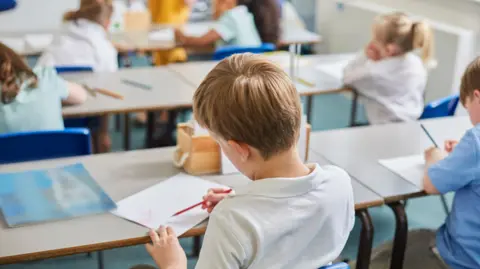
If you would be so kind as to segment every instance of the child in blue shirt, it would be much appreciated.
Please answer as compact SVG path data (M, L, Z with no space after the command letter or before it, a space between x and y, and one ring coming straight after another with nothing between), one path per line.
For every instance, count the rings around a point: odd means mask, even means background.
M467 110L474 127L466 132L460 142L452 141L445 141L445 151L437 148L430 148L425 152L426 166L426 172L424 178L424 187L426 192L430 194L444 194L450 192L455 192L455 196L452 209L445 222L437 231L436 244L439 255L448 266L454 269L467 269L480 268L480 58L476 58L467 68L463 76L460 91L460 100Z
M256 27L253 15L249 12L247 7L243 5L238 5L237 0L217 0L215 6L215 14L214 16L217 20L214 27L207 33L200 37L185 36L179 29L175 30L175 38L177 43L186 46L207 46L216 43L217 46L233 45L240 46L260 46L262 42Z

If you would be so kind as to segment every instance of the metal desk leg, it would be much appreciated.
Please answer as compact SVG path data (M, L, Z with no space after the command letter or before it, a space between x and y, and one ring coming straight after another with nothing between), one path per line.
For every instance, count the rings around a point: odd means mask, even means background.
M408 234L408 223L406 214L405 209L403 204L399 202L395 202L387 205L393 210L396 220L396 228L394 240L391 260L390 269L402 269L403 265L406 247Z
M129 113L125 113L124 118L124 150L126 151L130 150L130 146L131 128L130 129L131 124L130 120Z
M151 148L153 144L153 139L155 124L155 112L151 111L148 111L147 114L147 119L146 138L146 148Z
M106 268L104 266L104 258L103 251L98 251L98 269L102 269Z
M193 249L193 256L195 257L199 257L202 243L202 238L201 236L197 236L193 238L194 242Z
M357 218L358 216L362 223L362 228L361 232L360 237L359 247L357 256L356 269L368 269L370 263L373 244L373 237L374 229L372 221L370 216L367 210L363 209L356 212Z
M306 97L306 111L307 121L310 125L312 123L311 120L312 114L312 110L313 96L311 95L307 96Z
M356 124L357 113L358 99L358 94L354 89L352 92L352 101L351 108L350 121L349 125L350 127L354 127Z

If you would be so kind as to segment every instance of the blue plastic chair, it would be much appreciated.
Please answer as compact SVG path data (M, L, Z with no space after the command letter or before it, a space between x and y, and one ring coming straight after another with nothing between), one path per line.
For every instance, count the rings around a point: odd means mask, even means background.
M234 54L243 53L254 53L256 54L270 52L275 51L276 47L274 44L268 43L264 43L259 46L227 46L221 47L216 50L213 55L213 60L221 60L230 56Z
M16 133L0 134L0 164L49 159L67 157L86 155L91 154L91 148L90 133L88 129L80 128L76 129L75 128L62 130L50 131L20 132Z
M93 72L93 68L89 66L56 66L55 68L57 73L59 74L66 73ZM85 128L89 127L89 125L91 118L69 118L71 119L66 119L64 120L64 124L66 128Z
M17 5L17 1L13 0L0 0L0 12L6 11L14 9Z
M349 265L347 263L341 262L343 263L339 263L327 266L322 267L319 269L350 269Z
M432 102L426 105L420 119L425 119L442 117L453 116L459 101L459 94L448 96Z

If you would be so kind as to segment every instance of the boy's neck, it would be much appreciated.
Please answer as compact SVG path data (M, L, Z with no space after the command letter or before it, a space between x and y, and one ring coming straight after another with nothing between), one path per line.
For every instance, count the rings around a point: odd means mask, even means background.
M297 151L293 149L274 156L265 161L263 161L259 167L251 176L251 180L261 180L267 178L292 178L305 176L310 174L310 170L301 160Z

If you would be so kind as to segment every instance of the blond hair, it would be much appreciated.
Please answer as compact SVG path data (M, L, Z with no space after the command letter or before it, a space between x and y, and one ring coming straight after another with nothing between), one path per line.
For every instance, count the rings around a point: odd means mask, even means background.
M433 32L429 24L424 21L413 22L406 14L399 12L378 16L374 25L374 32L377 38L385 44L395 44L405 53L418 49L421 49L421 57L425 65L434 61L434 39Z
M460 101L464 106L468 97L472 97L474 90L480 90L480 57L478 57L470 63L466 69L462 77L460 89Z
M274 155L292 148L296 143L299 132L301 117L301 106L299 97L294 85L287 74L280 68L260 55L246 54L237 54L223 60L208 74L194 94L193 107L195 117L199 124L227 141L232 140L245 143L259 150L263 158L267 159Z
M113 7L112 0L81 0L79 9L74 11L70 11L64 14L64 21L74 21L80 19L85 19L102 25L109 21L113 13Z

